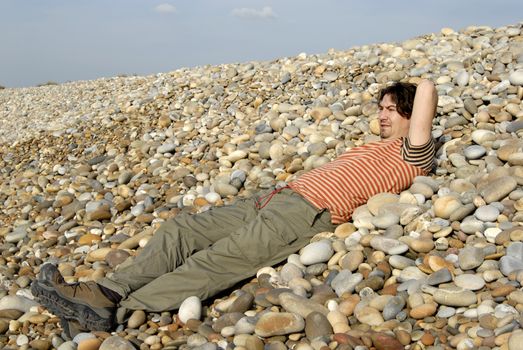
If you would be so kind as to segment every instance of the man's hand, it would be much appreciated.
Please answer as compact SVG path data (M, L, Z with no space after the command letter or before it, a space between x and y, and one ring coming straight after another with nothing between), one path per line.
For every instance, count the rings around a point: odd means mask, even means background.
M418 84L416 91L411 118L408 137L411 145L418 146L426 144L429 140L431 136L432 126L432 122L436 112L438 97L434 84L428 80L424 80Z

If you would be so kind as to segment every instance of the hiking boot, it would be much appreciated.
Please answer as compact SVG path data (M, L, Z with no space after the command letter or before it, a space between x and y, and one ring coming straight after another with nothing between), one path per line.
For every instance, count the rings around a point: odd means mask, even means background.
M63 338L68 341L72 341L76 335L80 333L89 332L89 330L85 329L83 329L77 321L70 321L62 317L60 317L60 324L63 330L63 334L64 334Z
M78 323L80 329L110 331L114 325L114 314L116 310L116 303L107 297L103 292L100 286L95 281L74 283L70 284L66 283L63 277L56 266L50 263L42 265L38 279L33 282L31 286L32 293L39 302L53 313L61 318Z

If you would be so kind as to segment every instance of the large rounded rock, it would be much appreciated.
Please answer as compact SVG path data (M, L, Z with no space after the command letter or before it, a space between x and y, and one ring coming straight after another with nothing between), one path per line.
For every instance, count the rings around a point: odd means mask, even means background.
M286 311L300 315L302 318L306 318L311 312L318 312L322 314L327 315L329 310L322 305L316 302L289 292L284 292L278 295L279 302Z
M373 344L376 350L404 350L404 346L396 337L383 333L379 332L377 333L371 333L371 339Z
M200 298L196 296L192 296L185 299L180 306L178 313L178 317L182 323L186 323L190 319L194 319L199 320L201 316L202 310L202 306Z
M456 211L462 206L462 204L459 199L454 196L450 195L446 195L438 198L434 203L434 212L436 216L445 219L447 219Z
M496 221L500 213L498 208L493 205L483 205L485 206L481 206L475 211L474 216L478 219L485 222L492 221Z
M390 255L397 255L402 254L409 249L408 245L398 240L391 238L386 237L379 235L375 235L370 241L370 245L375 249L382 251Z
M359 282L363 281L363 277L361 273L352 273L348 270L341 270L331 282L331 286L334 290L337 295L341 296L345 293L352 293L355 289Z
M121 337L114 335L116 336L111 336L105 339L100 346L99 350L134 350L135 348L132 343L128 341L128 340Z
M514 331L513 331L508 340L508 349L511 350L519 350L523 349L523 330L519 329L518 329Z
M482 289L485 285L485 282L483 278L477 275L469 274L463 274L455 277L454 282L457 286L462 288L465 289L471 290L473 291Z
M386 204L393 203L397 203L399 199L399 196L395 194L389 193L379 193L381 194L377 194L370 198L367 202L367 206L370 212L374 215L378 215L379 211L380 208Z
M327 318L324 314L317 312L312 312L306 317L305 322L305 333L308 339L311 340L324 336L330 336L333 332L332 326Z
M517 187L517 181L513 178L509 176L505 176L497 179L491 182L484 188L479 192L482 196L486 203L490 203L494 202L499 201L505 197Z
M358 321L365 324L372 326L377 326L381 325L384 321L383 317L379 311L371 307L368 306L356 307L354 314Z
M328 261L332 256L334 252L331 243L327 240L323 240L315 242L309 244L302 249L300 256L300 262L305 265L310 265Z
M216 182L214 185L214 191L220 195L224 197L229 196L233 196L237 194L238 193L238 189L232 185L224 182Z
M512 85L519 86L523 86L523 70L516 70L509 75L509 80L511 84Z
M473 160L478 159L484 156L486 152L486 151L485 147L478 145L474 145L467 147L464 151L464 153L465 157L469 160Z
M127 323L129 328L137 328L143 324L146 320L146 315L144 311L142 310L135 310L130 317Z
M255 331L256 335L263 337L270 337L274 336L300 332L304 330L305 322L303 318L297 314L285 312L278 313L276 312L269 312L262 315L256 324Z
M402 311L405 306L406 303L404 298L399 296L395 296L389 300L383 309L382 314L385 321L390 320L395 318L398 313Z
M445 288L439 288L434 292L433 296L434 300L439 304L448 306L463 307L467 307L477 303L478 300L475 293L469 290L465 290L459 287L455 286L449 286Z
M464 270L470 270L475 268L479 266L483 263L485 256L484 250L480 248L474 247L466 247L461 249L458 256L459 262L460 267Z
M507 247L505 256L501 257L500 262L500 271L506 276L513 272L523 270L523 242L513 242Z
M6 310L11 309L20 311L24 312L28 312L31 308L38 305L38 303L26 298L16 295L8 295L0 299L0 310Z

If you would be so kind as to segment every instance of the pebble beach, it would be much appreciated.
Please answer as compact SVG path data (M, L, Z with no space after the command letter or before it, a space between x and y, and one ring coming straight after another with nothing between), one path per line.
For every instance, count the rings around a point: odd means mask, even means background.
M202 66L147 76L126 76L37 87L0 90L0 349L73 349L321 350L482 349L523 350L523 22L498 28L473 26L458 30L447 28L398 43L379 43L319 54L301 54L269 61ZM34 300L29 287L44 262L56 263L68 282L98 280L141 251L161 223L183 212L198 213L285 183L351 149L379 139L377 92L391 80L417 83L423 79L434 81L440 98L432 134L438 145L435 169L427 176L417 177L410 188L399 194L384 193L373 197L333 232L318 233L307 246L278 265L261 268L256 276L210 300L188 297L179 309L156 313L137 310L112 332L88 332L67 340L57 318Z

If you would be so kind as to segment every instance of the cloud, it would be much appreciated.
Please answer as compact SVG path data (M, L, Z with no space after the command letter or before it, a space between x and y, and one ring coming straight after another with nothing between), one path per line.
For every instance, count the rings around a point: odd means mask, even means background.
M266 6L259 10L252 8L236 8L232 10L232 15L236 17L250 19L267 19L276 18L276 15L270 6Z
M154 6L154 11L158 12L159 13L175 13L176 11L176 10L175 6L172 5L167 3L163 3L161 4L160 4L155 7Z

